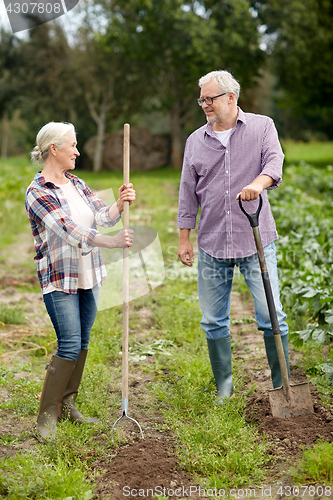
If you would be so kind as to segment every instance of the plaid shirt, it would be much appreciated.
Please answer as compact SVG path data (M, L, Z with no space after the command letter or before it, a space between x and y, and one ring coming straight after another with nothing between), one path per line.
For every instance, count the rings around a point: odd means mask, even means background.
M34 259L37 264L37 275L43 292L49 283L69 294L77 293L78 287L79 251L84 255L92 252L98 287L107 277L100 248L91 246L91 242L98 233L96 229L96 224L105 227L112 227L121 219L121 215L114 221L109 218L109 207L92 192L83 180L69 173L65 174L94 213L95 221L93 228L86 228L72 222L70 208L66 199L62 193L62 190L50 182L46 182L41 172L37 172L34 179L26 191L25 204L27 214L29 218L35 243L36 255Z

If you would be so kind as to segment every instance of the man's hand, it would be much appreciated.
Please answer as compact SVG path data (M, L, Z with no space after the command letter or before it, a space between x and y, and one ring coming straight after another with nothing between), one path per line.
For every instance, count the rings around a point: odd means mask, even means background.
M193 262L194 262L193 252L193 248L189 237L190 233L190 229L180 229L180 239L178 251L178 255L182 263L190 267L191 267Z
M259 175L253 182L243 188L241 192L236 196L238 200L240 196L242 201L247 201L256 200L264 189L266 189L271 186L274 182L273 178L267 175Z

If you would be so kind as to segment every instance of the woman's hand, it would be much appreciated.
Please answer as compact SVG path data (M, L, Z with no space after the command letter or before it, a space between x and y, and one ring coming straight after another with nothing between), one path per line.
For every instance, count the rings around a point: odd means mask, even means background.
M124 248L133 246L134 235L134 231L131 229L123 229L118 232L115 236L111 236L99 234L95 236L90 245L94 247L109 248L109 249L116 248Z
M134 231L131 229L124 229L119 231L115 236L109 237L113 240L112 243L113 246L110 248L121 248L130 247L133 245L134 235Z
M136 194L132 183L128 183L130 184L123 184L119 189L119 198L117 202L117 207L120 215L122 213L124 205L124 201L128 201L130 206L136 198Z

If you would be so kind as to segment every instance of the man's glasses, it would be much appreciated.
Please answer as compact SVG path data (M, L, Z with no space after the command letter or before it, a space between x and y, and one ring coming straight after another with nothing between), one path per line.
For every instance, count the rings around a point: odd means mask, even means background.
M211 105L213 104L213 100L217 98L226 94L228 93L226 92L224 93L223 93L213 97L208 97L204 99L198 98L197 101L199 106L200 106L201 108L204 101L206 105Z

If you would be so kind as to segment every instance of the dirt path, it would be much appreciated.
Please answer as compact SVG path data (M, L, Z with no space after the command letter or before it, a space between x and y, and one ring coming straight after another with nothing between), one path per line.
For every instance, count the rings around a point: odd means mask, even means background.
M160 412L152 402L148 386L154 379L153 371L146 371L138 364L130 364L130 391L131 415L139 421L145 433L145 440L138 439L138 428L132 424L121 425L127 443L122 445L107 458L95 462L94 469L97 474L96 499L151 498L153 493L174 498L206 498L193 477L179 468L175 455L172 434L160 431L158 425L163 421ZM300 452L300 446L312 444L321 435L328 441L333 442L333 414L322 406L315 388L311 387L314 403L314 414L306 417L297 417L291 420L274 419L271 415L267 392L271 387L270 372L267 363L262 335L251 320L254 316L253 303L242 300L239 294L232 292L231 328L233 356L241 360L243 373L246 377L247 388L253 388L246 414L247 421L257 424L260 430L271 443L271 455L279 458L267 472L267 480L264 490L257 488L250 495L259 499L269 495L276 500L282 498L288 490L284 489L292 483L286 471ZM34 279L31 272L26 270L22 256L31 257L31 241L24 236L21 242L22 253L19 267L12 248L0 264L0 277L1 281L0 302L9 305L23 305L30 324L25 328L49 327L49 321L42 303L40 292L23 292L18 286L20 280L29 282ZM14 454L25 449L32 449L38 442L32 437L33 419L20 419L10 410L0 410L0 434L4 436L21 437L19 444L0 444L0 458ZM152 335L152 316L149 308L145 307L137 311L139 326L131 332L139 342L143 342ZM299 354L291 351L291 377L294 382L304 381L305 375L295 367ZM0 326L0 337L14 341L18 329ZM120 373L119 380L110 390L120 398ZM15 355L15 360L27 361L24 352ZM3 402L8 395L4 389L0 391L0 398ZM235 491L234 498L243 498L245 493ZM2 362L11 363L14 358L3 356ZM144 363L155 363L155 357L148 357ZM29 371L16 376L33 377ZM300 495L300 498L313 498L313 495Z
M275 458L274 465L268 474L267 481L257 492L256 499L270 496L274 499L291 496L291 498L313 498L313 494L309 494L304 488L299 494L297 488L293 490L291 476L288 470L300 454L302 446L309 446L322 437L325 441L333 442L333 415L331 409L322 405L320 397L315 387L310 385L311 394L314 408L314 414L284 419L272 417L268 393L272 386L262 333L257 330L256 323L250 324L237 324L239 320L249 317L254 317L254 304L250 302L243 302L236 294L232 294L232 318L234 325L231 326L231 336L234 343L233 350L234 357L243 359L244 371L249 381L248 388L255 387L255 391L250 397L246 411L246 418L248 422L257 424L261 433L271 442L270 454ZM290 348L290 378L292 383L307 382L306 374L296 366L301 354ZM295 495L289 492L296 491ZM320 499L320 494L315 497Z
M333 415L321 405L319 397L314 387L311 388L314 402L315 413L309 416L283 420L272 417L267 391L272 387L262 334L256 329L256 323L248 323L254 316L254 308L252 303L242 301L239 293L233 292L231 313L232 321L231 331L233 347L233 356L242 360L248 388L255 388L249 402L246 414L248 422L259 424L260 431L271 443L270 455L278 458L275 462L274 467L267 471L267 483L260 488L253 488L249 494L255 498L262 498L269 495L274 499L282 498L292 484L287 470L300 452L300 446L312 444L321 435L328 441L333 441ZM132 403L131 408L132 413L142 426L146 434L145 441L138 440L133 442L133 436L138 435L138 428L130 425L125 432L129 441L125 446L120 446L116 455L108 464L105 460L95 464L97 470L104 473L97 479L99 499L124 499L124 493L132 492L129 498L142 495L142 498L149 498L148 490L163 487L169 498L179 498L179 494L185 492L182 497L206 498L204 490L200 491L195 479L178 469L173 452L172 436L154 431L155 424L162 422L157 409L150 406L150 400L145 386L153 380L140 372L140 365L136 364L132 369L136 374L132 379L130 390ZM307 377L295 365L298 355L295 351L291 351L292 382L304 381ZM144 333L145 322L149 324L149 309L142 309L141 316L140 341ZM233 493L233 498L243 498L244 490ZM314 498L304 493L301 498Z

